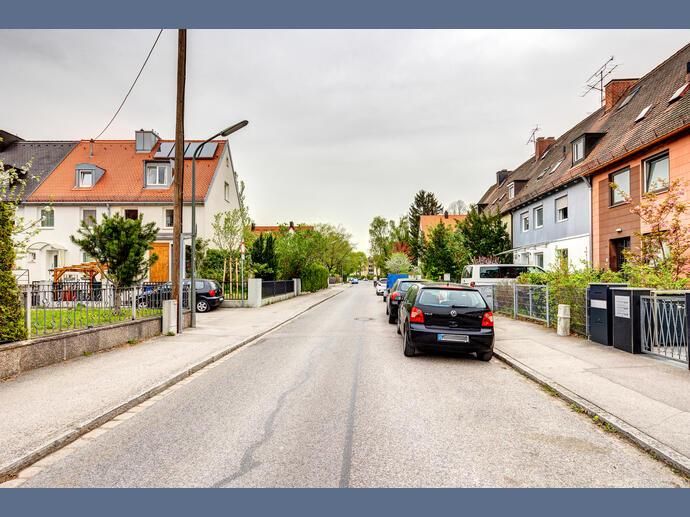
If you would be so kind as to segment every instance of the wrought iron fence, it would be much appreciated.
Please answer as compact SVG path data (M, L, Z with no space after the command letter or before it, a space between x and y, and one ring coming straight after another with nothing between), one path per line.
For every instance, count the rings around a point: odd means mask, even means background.
M643 352L685 362L689 361L686 330L687 326L687 312L685 296L662 294L653 294L649 296L642 296L640 305L641 315L641 347Z
M224 299L229 300L248 300L248 282L234 281L229 282L222 283L223 295Z
M162 311L163 301L172 298L172 287L170 283L156 284L149 283L127 288L116 288L112 285L103 285L98 282L91 283L87 282L37 282L31 285L21 286L20 294L28 337L34 337L68 331L84 329L160 315ZM183 309L189 309L189 285L183 285Z
M294 280L288 280L270 281L262 280L262 298L268 298L272 297L286 294L294 292Z

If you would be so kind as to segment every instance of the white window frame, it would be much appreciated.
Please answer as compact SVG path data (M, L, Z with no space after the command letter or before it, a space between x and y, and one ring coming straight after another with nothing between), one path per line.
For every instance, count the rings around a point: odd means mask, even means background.
M541 206L538 206L533 209L534 227L536 229L543 228L544 224L544 216L543 205L539 205ZM541 210L541 224L538 224L537 212Z
M579 163L581 161L585 158L585 137L584 135L572 142L572 156L573 164ZM577 152L579 148L581 151L578 158Z
M568 195L566 194L555 199L554 204L555 210L555 214L556 222L560 223L568 220L569 216L568 209L569 211ZM558 202L561 198L566 200L566 205L565 207L567 216L561 219L560 214L561 209L558 208Z
M534 255L534 265L544 268L544 252L535 252ZM542 260L538 260L538 257L542 258L540 259Z
M78 186L81 188L90 188L94 186L95 182L95 175L93 169L77 169ZM91 177L91 181L89 185L84 185L83 177L87 174Z
M643 188L644 193L653 192L662 192L668 190L668 186L670 183L670 153L666 151L653 156L648 158L643 161L644 178ZM667 166L668 173L666 181L667 183L666 185L659 188L649 189L648 180L650 164L656 162L663 160L661 159L666 159L668 163L668 168Z
M97 209L93 208L82 208L81 213L81 222L85 221L85 212L90 211L94 212L93 222L90 226L97 224L97 219L98 213Z
M513 199L515 196L515 186L514 182L511 182L508 186L508 197L509 199Z
M157 188L166 187L170 185L170 165L167 163L149 163L146 165L145 176L146 187L153 187ZM149 182L149 171L155 169L156 182ZM164 172L163 181L164 182L160 182L160 174L162 168Z
M173 228L174 224L174 210L173 208L164 208L163 211L163 227L166 228ZM173 213L173 224L169 225L168 227L167 220L167 215L168 211L172 211Z
M628 175L628 190L626 193L629 197L630 193L631 185L630 181L631 179L631 171L630 167L626 167L611 174L609 184L616 184L615 178L625 173L629 174ZM616 194L617 190L610 186L609 206L613 207L626 203L625 199L617 201L613 198Z
M224 184L224 198L226 202L230 202L230 186L229 182L225 181Z
M53 229L55 226L55 212L54 208L50 207L44 207L39 210L40 224L40 228L45 229ZM50 225L44 224L44 217L43 215L44 211L48 211L52 213L52 225Z
M529 211L525 211L520 214L520 228L523 233L525 233L529 231L530 227L529 215Z

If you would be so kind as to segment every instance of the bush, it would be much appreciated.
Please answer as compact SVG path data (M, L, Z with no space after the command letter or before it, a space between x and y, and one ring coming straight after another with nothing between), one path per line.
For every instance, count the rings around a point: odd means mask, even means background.
M321 264L310 264L304 268L301 279L302 290L306 292L314 292L328 287L329 270Z
M15 255L12 231L15 214L14 205L3 201L0 205L0 342L4 342L21 340L27 338L27 330L24 325L19 289L12 268L14 267Z

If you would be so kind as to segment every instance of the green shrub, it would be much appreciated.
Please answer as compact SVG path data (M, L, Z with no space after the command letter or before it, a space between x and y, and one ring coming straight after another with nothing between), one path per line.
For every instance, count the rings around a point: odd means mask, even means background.
M27 331L24 325L19 289L12 270L14 266L15 254L12 232L15 214L14 205L3 201L0 205L0 342L4 342L21 340L27 338Z
M314 263L306 266L303 271L301 279L302 290L306 292L314 292L328 287L329 270L323 265Z

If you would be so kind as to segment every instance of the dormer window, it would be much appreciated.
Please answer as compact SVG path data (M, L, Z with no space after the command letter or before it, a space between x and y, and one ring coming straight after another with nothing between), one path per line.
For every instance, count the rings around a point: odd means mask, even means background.
M572 142L573 165L581 161L585 158L585 135L579 138Z
M171 184L170 171L170 165L167 163L149 163L146 167L146 187L167 187Z
M78 186L81 188L89 188L93 186L94 182L94 171L90 169L79 169L78 172Z
M508 197L509 199L513 199L515 195L515 187L514 183L510 183L508 186Z

